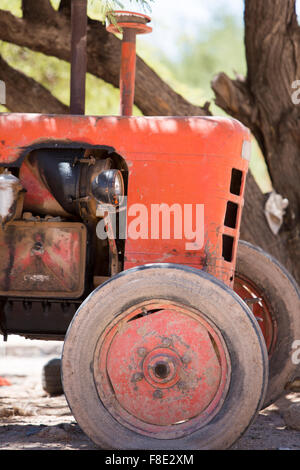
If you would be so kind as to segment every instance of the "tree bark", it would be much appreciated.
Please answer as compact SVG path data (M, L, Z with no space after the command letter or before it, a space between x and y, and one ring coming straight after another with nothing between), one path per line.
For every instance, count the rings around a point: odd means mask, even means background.
M43 18L46 23L51 16L53 9L49 0L38 0L38 9L36 0L22 0L22 6L23 18L27 19L33 22L38 22Z
M69 108L56 98L44 87L33 79L16 70L7 64L7 63L0 55L0 80L5 81L6 87L6 107L15 112L24 112L25 109L28 112L37 113L66 114L69 112Z
M218 75L211 83L216 96L216 103L229 114L238 119L251 129L259 144L264 155L274 190L290 201L281 231L275 236L270 230L263 213L265 199L251 177L248 180L245 208L243 218L241 236L247 240L256 243L279 259L300 282L300 165L300 108L293 103L292 98L293 89L291 84L300 77L300 30L297 20L294 0L245 0L245 41L248 70L246 79L238 78L232 81L224 74Z

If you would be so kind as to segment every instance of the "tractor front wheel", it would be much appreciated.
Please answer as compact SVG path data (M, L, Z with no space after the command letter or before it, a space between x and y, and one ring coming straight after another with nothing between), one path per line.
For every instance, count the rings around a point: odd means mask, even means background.
M66 335L62 359L62 372L64 391L74 417L85 433L99 446L106 449L192 449L224 449L230 447L242 434L256 415L263 403L268 378L268 360L263 336L250 310L233 291L211 276L201 271L176 265L147 265L126 271L116 276L95 290L82 305L76 314Z

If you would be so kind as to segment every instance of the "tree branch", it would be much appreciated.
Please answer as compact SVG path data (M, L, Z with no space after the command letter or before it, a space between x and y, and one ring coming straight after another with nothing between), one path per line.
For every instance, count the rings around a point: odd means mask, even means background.
M22 0L22 4L23 18L29 20L33 22L37 22L41 20L42 17L45 22L48 22L53 17L54 10L49 0L38 0L38 8L36 0Z
M52 95L48 90L36 81L13 68L0 56L0 79L6 82L6 107L12 112L30 112L35 113L66 114L69 112L69 108Z
M249 93L244 77L239 77L235 80L231 80L225 73L220 73L214 77L211 83L211 86L216 96L215 103L233 117L243 116L243 121L249 128L255 120L255 115L254 104Z
M71 14L71 0L61 0L60 3L59 7L59 11L60 11L67 16L70 16Z
M238 77L234 80L230 79L225 73L220 73L214 77L211 83L211 86L216 96L215 103L229 115L239 120L252 131L253 134L256 138L262 150L264 150L264 140L260 128L257 124L257 108L244 77Z
M70 19L60 12L54 12L50 23L45 23L42 16L39 22L15 17L9 12L0 10L0 39L24 47L70 62ZM137 57L137 71L135 103L145 115L209 115L207 108L193 105L177 93L158 76L141 58ZM97 21L89 19L88 26L88 61L87 68L90 73L117 87L119 86L119 77L121 44L119 39L107 32L104 25Z

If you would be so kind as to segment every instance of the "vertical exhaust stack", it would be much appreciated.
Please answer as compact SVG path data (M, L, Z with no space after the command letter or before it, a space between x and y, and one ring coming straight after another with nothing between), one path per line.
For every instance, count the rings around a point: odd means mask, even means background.
M87 59L87 0L72 0L71 9L71 76L70 99L70 113L76 115L81 115L85 114L85 93L86 81Z
M146 24L151 21L151 18L143 14L124 11L114 11L109 14L107 20L108 23L107 30L112 33L123 33L121 58L120 81L120 112L121 116L131 116L133 111L135 84L136 62L136 34L144 34L152 32L152 28ZM109 20L112 15L113 21Z

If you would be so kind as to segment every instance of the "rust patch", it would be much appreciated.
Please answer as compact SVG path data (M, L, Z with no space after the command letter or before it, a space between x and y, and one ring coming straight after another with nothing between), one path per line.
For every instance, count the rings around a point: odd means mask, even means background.
M5 296L55 298L53 297L77 298L82 295L84 288L84 279L86 252L86 229L82 224L61 222L47 222L15 221L7 225L4 231L0 231L0 256L1 260L0 279L0 295Z

